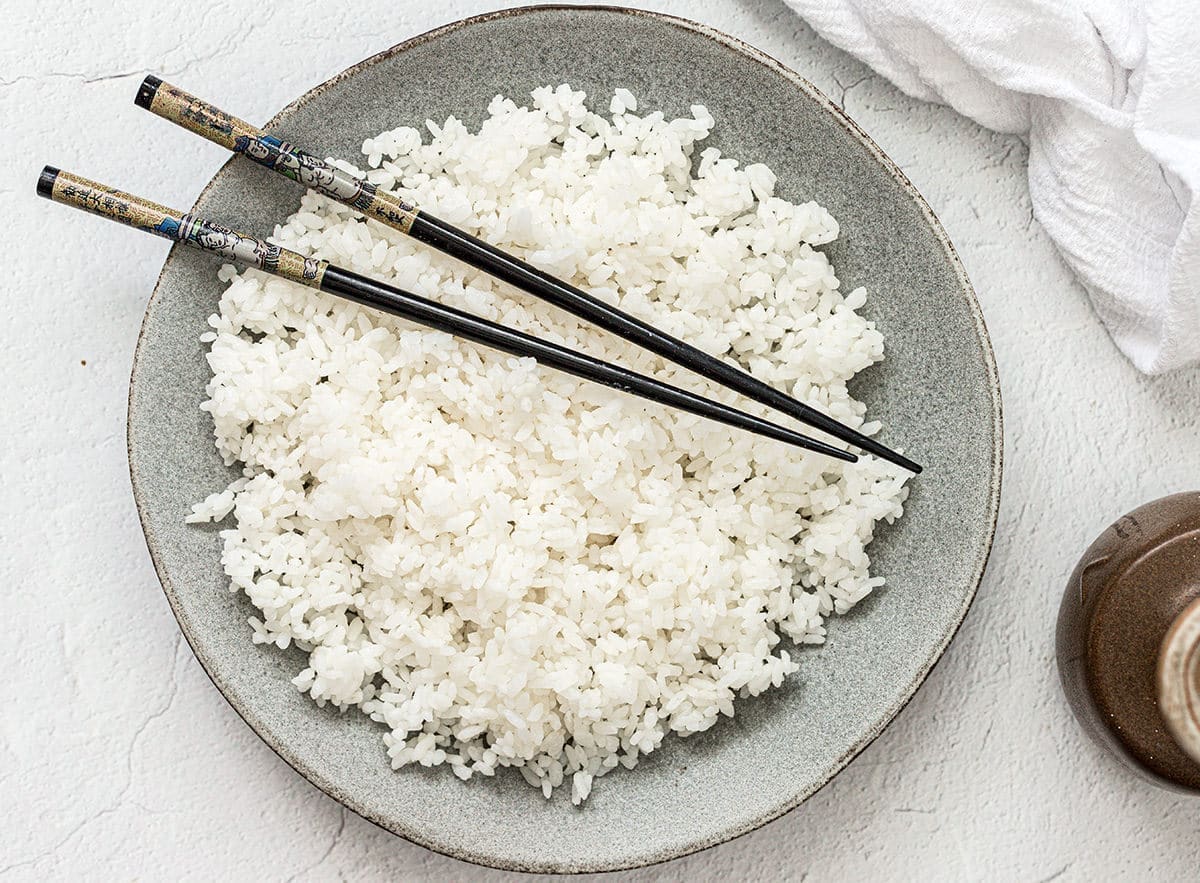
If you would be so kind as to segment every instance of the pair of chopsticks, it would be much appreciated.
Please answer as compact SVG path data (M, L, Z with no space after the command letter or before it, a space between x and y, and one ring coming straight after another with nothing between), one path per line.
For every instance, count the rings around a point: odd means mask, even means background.
M149 75L138 90L136 104L160 116L506 282L705 377L917 474L922 468L915 462L735 367L544 272L423 211L410 201L390 194L175 87ZM531 356L544 365L660 403L845 461L856 462L854 454L674 386L511 329L197 217L184 214L47 166L38 182L38 193L48 198L223 257L516 356Z

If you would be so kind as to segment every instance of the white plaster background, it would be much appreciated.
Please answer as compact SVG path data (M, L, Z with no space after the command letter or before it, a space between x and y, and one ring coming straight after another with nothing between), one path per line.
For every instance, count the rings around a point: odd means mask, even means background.
M0 241L4 258L0 553L0 879L329 880L505 879L508 875L455 862L402 841L347 812L288 768L228 707L185 647L151 568L129 493L124 434L126 383L141 314L167 245L34 201L35 174L46 161L185 207L227 156L199 139L175 136L130 105L139 77L154 70L203 95L224 96L250 119L265 119L290 99L366 56L439 24L491 8L479 0L265 4L5 0L0 48ZM747 837L683 860L624 875L633 880L987 880L1196 879L1200 872L1200 801L1155 790L1125 772L1083 738L1060 697L1053 660L1053 622L1064 581L1081 550L1112 518L1152 497L1200 486L1200 370L1143 379L1116 351L1030 212L1021 140L989 133L945 109L917 104L817 38L778 0L646 3L714 25L778 57L839 101L908 174L944 222L976 286L994 342L1005 397L1007 470L996 548L977 602L943 661L891 727L831 784L797 810Z

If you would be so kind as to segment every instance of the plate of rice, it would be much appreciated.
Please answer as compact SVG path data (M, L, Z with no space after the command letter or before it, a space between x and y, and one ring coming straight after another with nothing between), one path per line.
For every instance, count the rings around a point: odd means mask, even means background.
M980 582L995 527L1001 476L1001 406L994 360L976 299L940 223L895 165L818 90L768 57L704 26L639 10L540 7L495 13L440 28L364 61L291 103L265 128L321 152L447 220L746 370L919 460L926 470L916 478L869 455L850 465L667 409L247 270L174 247L148 307L130 384L129 453L134 492L153 560L184 634L217 687L252 728L304 777L357 813L425 847L488 866L538 872L606 871L666 860L730 839L781 815L821 787L884 728L924 680L960 624ZM298 250L771 418L783 418L247 162L231 160L193 207Z

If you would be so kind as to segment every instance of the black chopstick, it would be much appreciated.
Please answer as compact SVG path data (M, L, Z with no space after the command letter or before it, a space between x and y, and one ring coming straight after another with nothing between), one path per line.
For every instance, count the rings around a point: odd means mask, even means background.
M320 260L314 259L194 216L188 215L48 166L39 177L37 188L39 195L154 234L190 245L281 277L519 357L532 357L543 365L706 418L848 462L856 462L857 456L738 410L624 368L536 338L368 278Z
M377 190L375 186L261 130L151 75L143 81L134 102L139 106L373 218L673 362L914 473L922 471L917 463L728 363L578 289L433 216L407 200Z

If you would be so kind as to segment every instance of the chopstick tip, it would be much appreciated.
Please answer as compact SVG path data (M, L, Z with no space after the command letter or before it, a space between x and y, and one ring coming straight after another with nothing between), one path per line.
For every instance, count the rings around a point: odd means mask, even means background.
M887 454L872 451L876 456L893 464L911 473L915 476L923 473L923 467L919 464L905 456L889 449L885 449Z
M52 166L46 165L43 169L39 176L37 184L37 194L45 198L52 198L54 185L60 170Z
M919 474L923 471L923 467L911 459L873 439L863 437L854 440L863 450L881 459L891 463L915 475Z
M162 84L163 80L151 74L146 76L141 84L135 97L135 105L148 110L150 109L158 89Z

